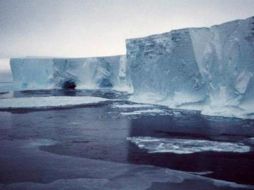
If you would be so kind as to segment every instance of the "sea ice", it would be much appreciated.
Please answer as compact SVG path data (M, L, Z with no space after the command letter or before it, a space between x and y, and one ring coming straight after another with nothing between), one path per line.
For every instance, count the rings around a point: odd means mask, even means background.
M97 97L92 97L88 96L78 97L58 96L52 96L50 97L32 97L14 98L10 98L0 99L0 109L7 109L11 108L15 109L22 108L28 109L29 108L44 108L61 107L74 106L81 105L94 104L102 102L107 100L108 99Z
M129 137L126 139L140 147L139 148L147 150L150 153L166 153L185 154L189 154L208 151L217 152L230 152L243 153L248 152L250 151L250 147L243 144L242 143L224 142L205 140L188 139L166 138L144 137Z

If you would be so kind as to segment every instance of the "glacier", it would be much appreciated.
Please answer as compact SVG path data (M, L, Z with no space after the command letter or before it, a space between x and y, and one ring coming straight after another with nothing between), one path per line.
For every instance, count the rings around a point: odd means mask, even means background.
M105 88L117 90L122 91L128 91L131 87L127 80L126 73L126 61L125 56L111 56L107 57L79 58L11 58L10 63L14 81L17 89L21 90L40 89L60 89L72 84L78 89L92 89Z
M130 101L141 103L157 104L179 109L199 110L202 114L207 115L246 118L254 119L254 100L253 96L254 92L254 16L246 19L233 21L222 24L209 27L197 28L189 28L174 30L170 32L140 38L126 39L126 55L88 58L11 58L10 63L12 72L15 83L15 89L21 90L40 89L59 89L67 87L75 87L78 89L110 89L120 91L127 91L132 94Z
M131 100L138 102L160 104L168 106L172 108L199 110L206 115L214 115L245 118L254 118L254 76L254 17L243 20L238 20L206 28L187 28L141 38L126 39L127 59L127 72L130 76L133 85L134 93Z

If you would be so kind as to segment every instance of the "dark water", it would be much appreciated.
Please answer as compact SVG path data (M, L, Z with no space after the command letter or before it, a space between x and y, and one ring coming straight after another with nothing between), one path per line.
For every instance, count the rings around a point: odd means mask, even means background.
M29 141L36 141L42 139L48 139L55 142L51 144L43 144L38 147L41 151L50 153L54 155L62 155L79 158L86 158L121 163L131 163L139 165L150 165L190 172L205 172L209 171L205 176L212 178L225 180L243 184L250 184L254 185L254 163L253 140L250 139L254 136L254 121L250 120L245 120L203 116L196 112L178 110L176 115L174 110L167 110L168 114L162 115L155 115L123 116L119 113L126 110L112 106L116 104L127 104L126 98L128 95L119 93L95 91L88 92L76 91L73 95L92 95L110 98L122 98L122 101L113 102L109 102L88 107L84 106L65 109L35 110L21 110L9 111L7 110L0 112L0 139L1 143L0 150L0 183L5 184L17 182L31 181L45 183L58 179L63 178L64 173L59 173L50 175L47 171L54 166L46 165L41 167L38 161L29 161L22 157L22 150L18 142ZM152 154L143 149L138 148L136 145L126 140L127 137L136 137L145 136L163 138L203 139L230 142L240 142L252 147L251 151L247 153L204 152L189 154L157 153ZM16 92L15 96L22 97L33 96L62 95L64 92L56 91L38 91L34 92ZM165 184L155 183L151 189L165 189ZM4 144L5 141L12 142L14 145ZM129 108L135 110L141 108ZM37 155L36 151L31 154Z
M254 152L244 153L229 153L207 152L188 154L158 153L149 154L147 151L140 149L135 145L125 141L125 137L147 136L152 137L175 138L202 139L232 142L243 142L254 134L253 122L227 121L211 121L207 120L201 116L193 116L188 119L188 116L179 122L170 116L146 116L138 118L131 119L124 122L124 131L123 130L122 126L119 126L121 131L127 134L118 134L116 129L113 134L110 134L111 139L106 142L103 139L102 143L91 144L85 141L85 145L76 141L76 143L70 144L59 144L51 146L46 146L41 149L60 154L72 155L89 158L107 160L119 162L128 162L138 164L146 164L186 171L197 172L212 171L207 176L214 178L246 184L254 184ZM87 150L85 151L80 151L80 149ZM122 136L122 140L118 138ZM116 121L122 121L122 119ZM111 131L106 132L111 133Z

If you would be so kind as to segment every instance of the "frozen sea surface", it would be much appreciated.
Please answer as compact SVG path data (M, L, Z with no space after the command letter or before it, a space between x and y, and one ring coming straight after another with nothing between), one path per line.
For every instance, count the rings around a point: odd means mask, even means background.
M73 190L77 189L106 190L160 190L171 189L176 190L195 189L210 190L253 189L254 163L253 142L254 128L254 121L219 117L209 117L193 111L172 110L165 107L147 104L136 104L127 101L128 94L106 91L25 91L1 94L1 101L5 99L26 99L31 98L39 100L43 98L76 98L88 99L92 97L108 101L79 106L75 105L63 108L38 109L29 107L10 109L1 109L0 114L0 190L25 189L68 189ZM190 147L196 147L200 151L193 151L186 154L179 154L173 151L150 152L149 149L141 148L127 139L136 139L134 138L164 141L167 149L174 141L180 150ZM220 151L211 151L204 148L209 147L220 148ZM152 112L146 110L158 110ZM122 114L124 113L136 113L134 114ZM151 146L156 147L157 143Z
M87 96L82 97L78 97L58 96L52 96L50 97L31 97L23 98L10 98L0 99L0 109L10 109L27 108L25 109L34 108L55 108L71 106L76 106L94 104L106 101L108 99L103 98Z

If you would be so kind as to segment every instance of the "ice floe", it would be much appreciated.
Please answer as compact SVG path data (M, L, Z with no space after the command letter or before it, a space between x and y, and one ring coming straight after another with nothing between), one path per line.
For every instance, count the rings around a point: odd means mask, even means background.
M154 105L144 104L115 104L111 107L116 108L120 108L121 110L121 108L125 109L140 108L146 108L151 107Z
M243 153L248 152L250 151L250 147L243 144L242 143L224 142L206 140L188 139L166 138L144 137L129 137L126 139L137 145L140 149L144 149L146 150L150 153L165 153L186 154L190 154L194 153L211 151L214 152L228 152Z
M155 109L146 109L138 110L127 112L121 112L121 115L128 116L136 115L149 114L149 115L152 114L165 114L167 113L163 110L154 108Z
M93 104L102 102L107 100L108 99L97 97L85 96L81 97L77 97L57 96L53 96L49 97L32 97L16 98L12 98L0 99L0 109L17 108L41 108L58 107L75 106L80 105Z

